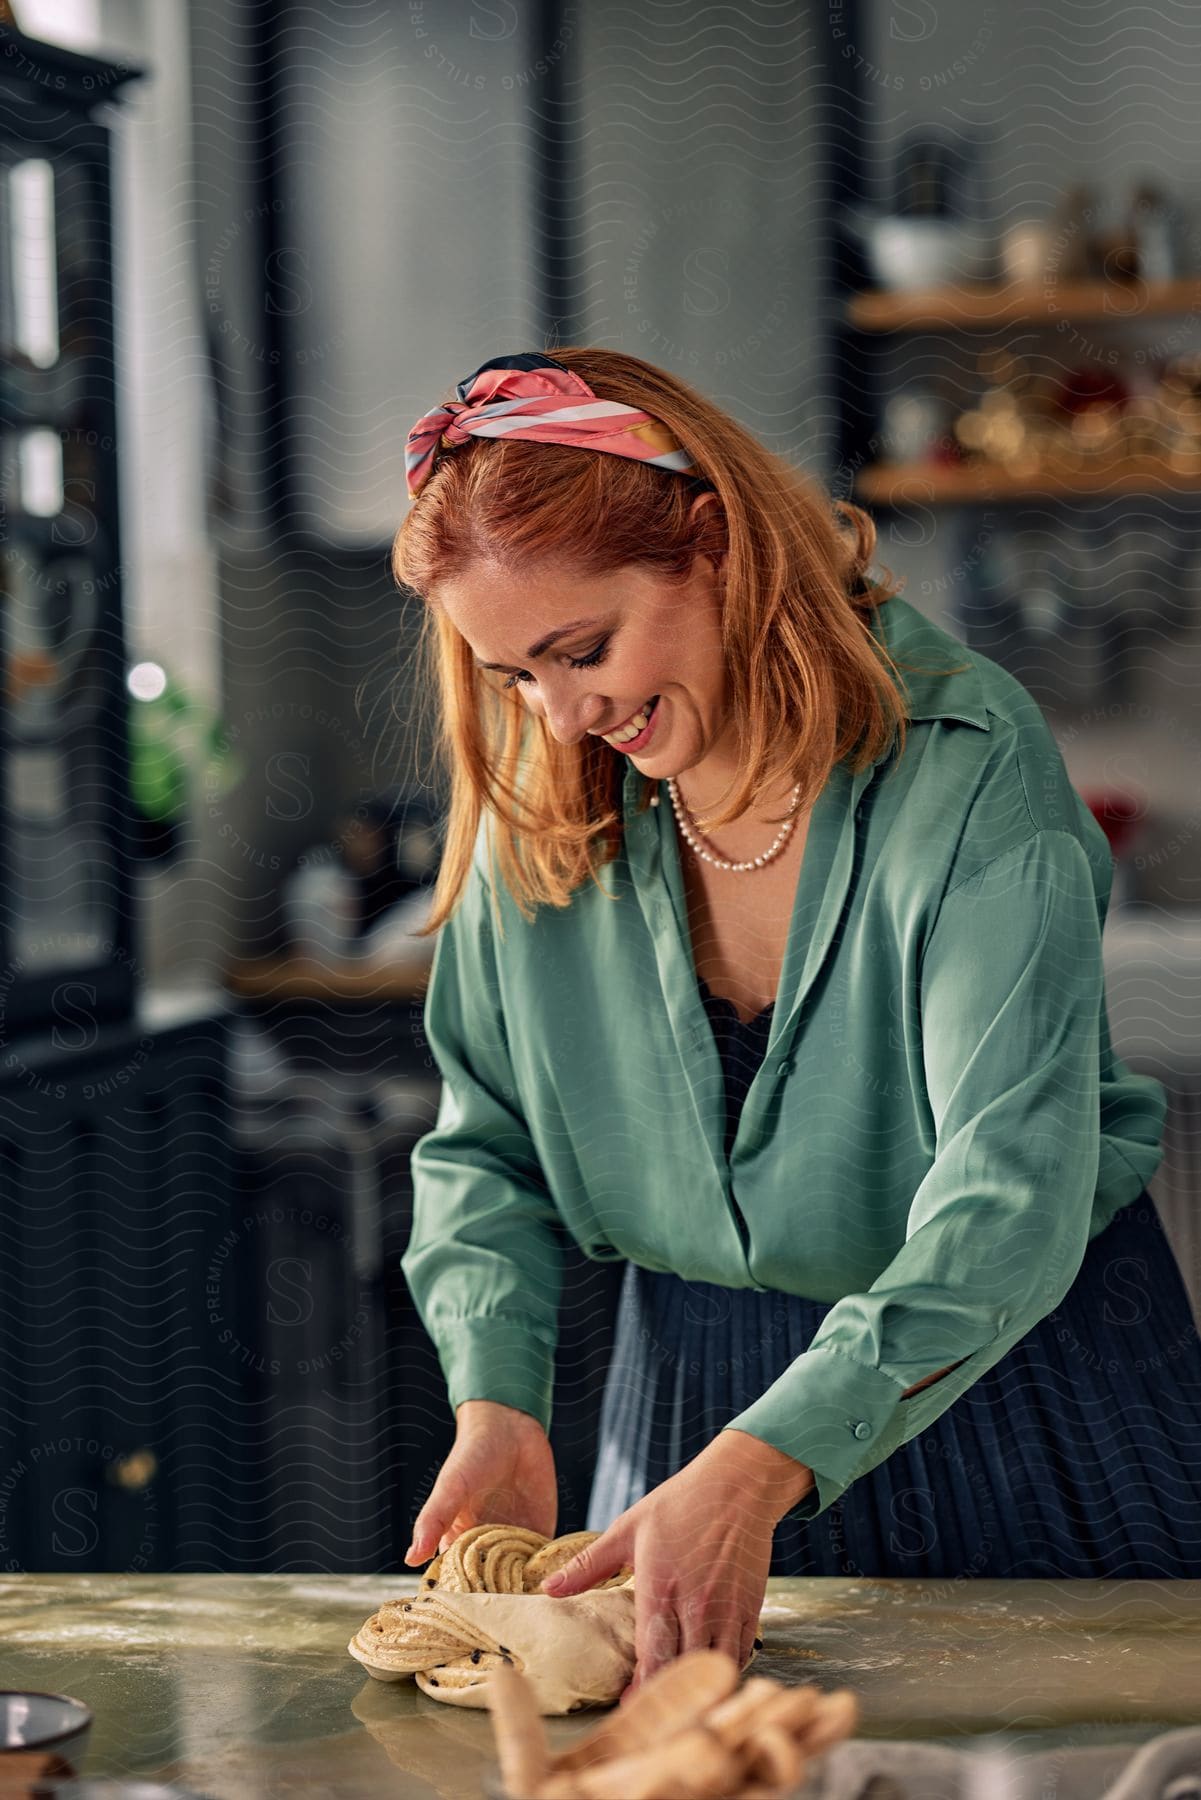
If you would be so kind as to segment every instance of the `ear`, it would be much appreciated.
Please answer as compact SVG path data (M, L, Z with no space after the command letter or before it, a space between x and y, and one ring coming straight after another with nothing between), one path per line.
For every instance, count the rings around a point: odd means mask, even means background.
M689 525L695 525L701 514L712 506L716 506L720 509L718 497L714 492L708 491L696 495L690 505L689 512Z
M713 491L697 494L690 505L688 517L689 525L697 529L698 536L708 536L710 532L716 533L717 521L724 521L718 497ZM703 554L712 562L719 577L724 579L729 548L724 548L719 552L698 549L698 554ZM716 518L704 516L713 508L717 509ZM724 529L720 535L725 536Z

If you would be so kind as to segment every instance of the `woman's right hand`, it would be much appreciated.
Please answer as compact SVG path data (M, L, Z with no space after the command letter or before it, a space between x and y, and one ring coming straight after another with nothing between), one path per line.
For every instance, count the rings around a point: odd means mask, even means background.
M413 1540L405 1556L405 1563L424 1563L446 1548L466 1529L482 1523L509 1523L537 1530L549 1538L554 1536L558 1502L553 1453L543 1426L531 1415L502 1403L474 1400L461 1403L456 1412L456 1441L440 1471L431 1494L414 1523Z

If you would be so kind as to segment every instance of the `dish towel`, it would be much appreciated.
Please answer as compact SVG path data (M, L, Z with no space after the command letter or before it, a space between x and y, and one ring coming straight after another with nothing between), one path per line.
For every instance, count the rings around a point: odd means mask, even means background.
M908 1741L853 1739L835 1746L822 1758L797 1800L1201 1800L1201 1726L1165 1731L1140 1745L1070 1746L1034 1753L1018 1752L995 1743L968 1750Z

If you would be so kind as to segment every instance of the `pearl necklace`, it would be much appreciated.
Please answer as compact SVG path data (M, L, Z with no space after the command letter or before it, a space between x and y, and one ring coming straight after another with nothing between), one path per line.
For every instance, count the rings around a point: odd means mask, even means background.
M793 787L788 817L768 851L748 861L732 862L714 855L704 848L690 828L690 817L687 813L674 778L668 778L667 784L674 812L683 836L696 855L718 869L731 872L749 872L767 865L781 852L796 824L796 812L801 786L799 782ZM658 804L658 795L652 798L652 804Z

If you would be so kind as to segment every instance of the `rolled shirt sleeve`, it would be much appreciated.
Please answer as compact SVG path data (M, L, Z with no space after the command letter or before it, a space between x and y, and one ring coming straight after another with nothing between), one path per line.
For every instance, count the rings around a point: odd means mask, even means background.
M725 1426L755 1435L813 1469L816 1484L791 1514L804 1519L820 1515L857 1480L926 1428L1061 1301L1079 1271L1087 1244L1100 1155L1099 1033L1104 986L1100 923L1087 854L1076 836L1046 828L1002 853L944 894L925 946L918 984L923 1073L935 1154L908 1212L905 1243L866 1292L847 1295L831 1307L808 1348L761 1397ZM955 1361L960 1365L905 1401L901 1394L925 1377Z
M507 1044L494 957L490 889L477 860L459 905L438 934L424 1009L425 1031L444 1083L435 1125L412 1150L413 1228L400 1264L419 1315L437 1350L453 1409L467 1399L493 1400L518 1408L550 1430L562 1267L558 1217L522 1114Z

